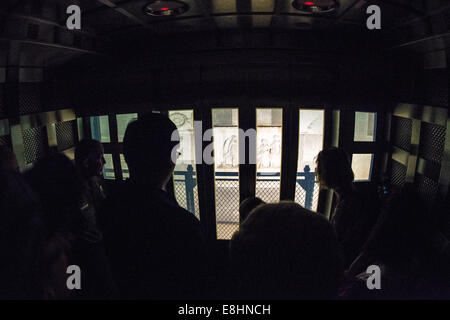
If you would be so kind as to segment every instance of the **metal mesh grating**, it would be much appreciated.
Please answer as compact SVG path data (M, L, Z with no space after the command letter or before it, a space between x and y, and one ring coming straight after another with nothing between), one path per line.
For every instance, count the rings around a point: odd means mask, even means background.
M260 198L264 201L269 203L272 202L278 202L280 198L280 181L266 181L262 179L258 179L256 182L256 188L255 195Z
M306 192L305 190L300 184L296 183L295 196L295 197L294 201L300 204L301 206L306 207ZM317 211L319 194L319 184L315 182L314 187L312 201L312 207L307 209L314 211Z
M419 156L425 159L440 163L442 160L445 142L445 129L443 126L426 123L422 121L419 152Z
M230 239L235 231L237 231L239 227L239 180L216 180L216 191L215 195L216 201L216 213L217 235L217 239Z
M39 127L37 128L33 128L23 131L24 147L25 151L24 154L26 163L31 163L44 156L45 156L47 149L47 137L45 127Z
M58 123L55 125L56 129L56 134L58 146L58 151L62 151L75 146L76 134L75 134L77 129L76 122L77 121L68 121L66 122L62 122Z
M187 204L186 193L186 185L184 181L174 181L174 191L176 199L179 205L189 211L191 211ZM199 203L198 196L198 190L197 186L193 188L194 202L194 212L191 212L198 218L196 219L200 219Z
M431 179L426 176L417 173L415 179L415 185L417 186L417 190L425 201L429 202L432 202L436 196L438 191L439 183Z
M19 104L19 112L21 115L39 112L41 111L41 93L40 84L36 83L22 83L20 87Z
M4 145L10 147L10 149L12 145L11 142L11 137L10 135L6 135L4 136L0 136L0 145Z
M397 186L403 186L405 182L406 179L407 167L396 161L392 160L391 177L391 184Z
M393 132L392 141L394 145L403 149L403 150L410 151L411 139L412 127L412 123L411 119L407 119L398 117L393 117Z

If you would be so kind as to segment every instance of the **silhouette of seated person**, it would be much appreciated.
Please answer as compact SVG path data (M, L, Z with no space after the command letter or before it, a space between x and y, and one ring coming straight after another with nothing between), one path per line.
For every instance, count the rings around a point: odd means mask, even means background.
M122 299L188 299L199 298L202 285L205 256L203 239L199 222L194 215L178 205L174 197L167 192L167 185L174 170L179 139L177 128L167 117L159 114L147 114L130 123L126 130L123 142L123 151L130 173L130 179L124 182L121 191L107 199L104 209L108 217L112 218L104 234L108 252ZM176 141L171 141L172 133Z
M48 268L54 270L51 280L55 285L47 291L48 298L61 299L75 299L108 298L116 294L107 258L100 242L93 242L85 236L90 227L89 222L82 211L84 184L75 166L71 160L61 153L55 153L38 160L30 170L26 172L25 176L33 189L37 194L41 202L43 223L46 229ZM66 267L71 264L78 265L82 271L81 284L82 290L74 290L68 292L66 281L69 276L66 272ZM52 256L55 256L52 262Z
M246 219L251 211L255 208L260 205L265 204L265 202L258 197L249 197L242 201L239 208L240 220L241 224Z
M411 185L406 185L402 190L393 192L385 201L381 210L380 216L361 253L348 270L348 276L355 277L355 281L350 281L348 286L344 292L343 297L354 299L411 299L438 298L443 289L436 289L432 283L434 258L432 251L432 240L435 230L425 205ZM381 290L367 290L366 279L371 275L365 272L370 265L376 265L380 267L381 275ZM448 293L448 281L445 285Z
M97 226L99 218L97 216L103 202L106 197L101 184L103 173L103 167L105 163L103 147L99 141L91 139L82 139L77 145L75 151L75 163L78 170L84 186L82 209L82 211L88 224L86 229L85 236L88 241L96 242L101 240L102 236Z
M357 256L360 252L362 246L365 242L370 231L375 223L378 212L377 203L375 199L357 189L353 182L354 176L348 155L340 149L336 148L331 148L318 153L316 160L316 175L321 188L326 189L332 189L336 197L336 204L331 216L331 222L335 230L344 254L344 267L347 268Z
M18 162L16 156L12 150L8 147L4 145L0 145L0 170L3 170L13 172L20 172Z
M293 202L282 201L276 204L264 204L256 207L242 224L238 232L233 235L230 245L230 255L233 274L239 278L236 290L236 297L240 299L332 299L336 297L338 287L343 277L342 261L337 240L331 224L319 214L310 211Z
M43 299L43 285L42 281L44 273L38 274L39 270L47 270L38 267L39 263L39 253L43 247L43 235L45 231L40 216L38 199L21 175L13 172L4 167L0 171L0 300Z

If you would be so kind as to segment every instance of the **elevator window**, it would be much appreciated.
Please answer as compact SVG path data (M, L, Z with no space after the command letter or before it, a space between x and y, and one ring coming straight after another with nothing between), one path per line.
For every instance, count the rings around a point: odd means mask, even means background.
M239 224L239 137L238 120L238 108L231 109L212 109L212 114L213 134L215 182L215 203L216 221L217 239L230 239L234 232L237 231Z
M169 117L177 127L180 138L179 152L173 176L174 193L178 204L195 215L199 220L200 216L199 211L198 188L196 171L195 150L194 121L194 117L193 110L173 110L169 112Z
M98 140L98 141L107 143L111 142L110 137L109 122L108 117L109 116L106 115L102 116L98 116L90 117L91 131L92 135L92 139Z
M281 108L274 109L264 108L256 109L257 124L256 151L256 165L257 169L256 190L256 196L267 202L277 202L280 198L280 180L281 166L282 112Z
M84 137L83 123L83 119L81 118L77 118L77 123L78 137L78 141L81 141Z
M123 179L129 178L129 170L123 154L120 154L120 161L122 172Z
M376 113L370 112L355 112L354 142L374 142L376 134Z
M354 173L355 179L353 180L358 181L369 181L371 180L371 176L373 163L373 154L353 154L352 157L352 169Z
M324 124L324 110L300 109L299 114L299 143L298 156L297 171L295 195L295 201L310 210L317 210L319 190L318 183L315 182L315 171L316 165L315 161L318 154L323 148Z
M122 143L125 133L127 127L130 122L137 119L138 115L137 113L132 113L130 114L120 114L116 115L117 123L118 141Z
M104 154L105 162L105 164L103 170L103 174L105 179L109 179L114 180L115 178L114 167L113 163L112 154Z

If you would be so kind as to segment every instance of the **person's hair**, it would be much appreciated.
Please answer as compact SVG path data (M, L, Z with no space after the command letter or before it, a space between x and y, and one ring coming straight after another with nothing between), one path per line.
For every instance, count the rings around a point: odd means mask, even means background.
M173 164L172 159L172 150L179 142L178 133L172 142L172 134L178 129L173 122L166 116L156 113L150 113L140 117L136 120L128 124L123 141L123 149L124 157L131 171L138 169L155 170L168 167Z
M258 197L249 197L247 198L241 202L239 209L240 218L241 224L247 218L251 211L260 205L265 204L263 200Z
M47 156L39 160L34 164L33 168L26 172L25 176L30 185L37 194L41 202L43 213L43 219L47 229L49 238L59 231L77 233L82 229L82 217L79 208L83 190L83 183L75 166L70 159L63 154L59 153L55 153Z
M85 138L78 142L75 149L75 157L74 159L77 166L81 165L81 164L84 160L88 158L94 153L102 150L102 144L98 141L93 139Z
M337 239L330 223L319 214L310 211L293 202L284 201L276 204L265 204L255 208L233 236L230 245L230 258L233 272L238 279L238 297L248 299L327 299L334 298L343 274L341 256Z
M333 147L328 149L320 151L316 159L316 172L317 178L321 186L332 189L346 186L354 181L354 174L352 170L349 157L343 150Z

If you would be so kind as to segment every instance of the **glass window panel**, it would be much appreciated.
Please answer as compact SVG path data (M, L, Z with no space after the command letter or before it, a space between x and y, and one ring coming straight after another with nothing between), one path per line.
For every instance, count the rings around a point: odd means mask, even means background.
M78 137L78 141L81 141L84 137L83 123L83 119L81 118L77 118L77 123Z
M123 179L126 179L130 177L128 167L123 154L120 154L120 160L122 172Z
M180 138L179 156L175 168L173 176L174 190L175 196L178 204L195 215L200 220L197 180L196 174L195 155L194 119L193 110L174 110L169 112L169 117L175 124L177 126Z
M212 109L214 152L215 186L215 198L217 237L219 239L230 239L233 234L239 227L239 142L238 115L238 108L233 109Z
M279 201L280 195L280 180L281 164L282 114L282 108L272 109L256 109L257 123L256 151L257 169L256 190L255 195L266 202L275 202Z
M105 164L103 170L103 174L105 179L115 179L114 167L113 163L112 154L104 154L105 162Z
M374 142L376 137L376 113L360 112L355 112L355 120L354 137L354 141L361 142Z
M315 182L315 174L314 174L316 165L315 160L317 155L323 148L324 122L324 110L316 110L300 109L299 114L299 148L297 168L297 175L295 197L295 201L299 203L306 208L314 211L317 210L319 190L318 183Z
M353 180L358 181L369 181L371 180L371 176L373 160L373 154L353 154L352 159L352 169L354 173L355 179Z
M110 137L109 124L109 120L107 115L103 115L105 116L100 116L90 117L91 127L92 138L101 142L107 142L107 143L111 142Z
M272 12L274 9L274 0L251 0L252 10L252 12Z
M118 141L121 142L123 141L124 135L127 127L130 122L137 119L138 115L137 113L133 113L129 114L120 114L116 115L117 121L118 137Z
M232 13L236 12L236 0L213 0L212 3L212 9L213 13Z

